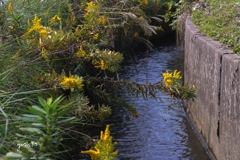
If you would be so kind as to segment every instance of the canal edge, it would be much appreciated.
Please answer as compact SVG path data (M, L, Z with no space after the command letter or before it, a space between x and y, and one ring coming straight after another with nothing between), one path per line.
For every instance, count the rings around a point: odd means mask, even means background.
M197 125L190 114L186 106L184 105L183 106L183 107L186 113L186 117L191 127L199 140L203 147L206 153L210 159L211 160L217 160L213 153L211 149L208 145L204 137L201 133L197 126ZM182 103L184 104L184 102Z

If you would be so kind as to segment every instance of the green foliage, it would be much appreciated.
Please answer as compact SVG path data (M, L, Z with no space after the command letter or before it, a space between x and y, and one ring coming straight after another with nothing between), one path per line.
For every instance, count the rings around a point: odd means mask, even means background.
M171 23L169 25L174 29L176 29L177 25L182 19L184 16L184 12L187 12L187 9L188 11L191 3L191 0L172 0L170 1L165 3L167 10L164 16L165 20L164 18L165 22Z
M90 106L89 105L89 100L85 97L74 96L76 97L74 99L73 96L70 100L75 102L73 105L75 106L74 113L77 117L82 119L86 122L88 122L90 123L96 120L97 119L101 121L99 122L104 122L104 120L110 117L112 110L110 106L102 104L103 105L98 104L96 108L94 105Z
M0 124L0 136L4 138L0 142L0 151L8 157L28 159L32 158L39 159L54 159L59 158L62 152L67 152L68 148L62 142L71 135L69 127L75 127L75 123L81 126L82 122L91 123L97 119L102 122L109 117L112 111L111 104L118 104L125 108L136 116L138 116L136 109L121 99L117 91L122 86L133 96L142 95L145 99L150 95L154 97L157 91L161 91L177 98L190 99L194 94L194 90L187 87L174 86L170 88L165 86L162 82L154 84L140 84L120 80L117 73L125 56L115 49L122 50L126 49L124 45L129 45L136 42L144 43L147 47L152 47L148 38L156 33L160 26L151 25L152 22L161 22L161 18L157 14L162 1L154 0L128 1L108 0L96 1L74 1L64 0L60 1L52 0L12 0L1 2L0 10L0 93L0 116L3 120ZM48 98L50 94L55 95L56 99ZM93 97L97 100L94 106ZM38 100L40 105L34 105ZM151 11L150 7L158 11ZM74 130L82 135L87 135ZM30 103L31 107L26 108Z
M64 105L59 105L63 101L63 97L58 97L53 101L52 97L45 100L40 97L38 98L40 105L33 105L28 107L27 114L23 114L17 117L18 120L23 122L20 125L19 130L16 135L22 139L16 140L17 146L16 151L7 153L6 156L8 158L13 158L17 156L20 158L33 159L31 158L38 159L56 159L57 155L57 151L62 144L61 142L64 134L62 127L65 127L76 118L71 116L72 109L71 107L71 103Z
M240 34L239 27L239 4L238 4L234 1L229 0L225 1L221 0L222 1L214 0L210 0L206 1L207 6L204 10L200 8L193 11L192 16L193 21L199 29L207 35L215 40L216 40L231 47L235 53L240 54L240 43L239 38L238 38Z

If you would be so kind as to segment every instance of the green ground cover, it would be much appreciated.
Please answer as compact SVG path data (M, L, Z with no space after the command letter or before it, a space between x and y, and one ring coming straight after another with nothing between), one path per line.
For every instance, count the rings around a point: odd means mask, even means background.
M192 16L193 21L198 28L207 35L213 39L218 41L232 48L233 51L239 55L240 55L240 38L239 40L240 34L240 7L239 0L234 1L230 0L206 0L206 3L207 7L205 8L200 8L193 11L191 16Z

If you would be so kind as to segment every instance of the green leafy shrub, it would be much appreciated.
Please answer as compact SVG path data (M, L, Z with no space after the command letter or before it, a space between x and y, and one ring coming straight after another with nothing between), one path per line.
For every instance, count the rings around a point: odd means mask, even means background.
M185 12L186 14L189 10L192 2L192 0L178 0L180 1L174 0L170 0L170 1L165 3L166 9L167 10L164 16L164 18L165 22L169 23L169 24L174 30L177 29L177 25L182 21L185 16Z
M27 113L16 117L19 121L23 121L20 123L19 130L15 135L21 138L15 141L17 144L16 151L7 153L5 157L9 158L42 159L56 159L59 155L58 150L62 143L63 136L65 133L63 127L67 127L69 123L74 121L75 117L72 117L71 114L72 110L71 103L64 105L60 105L64 98L60 97L56 98L53 102L53 98L48 98L46 102L43 98L40 97L38 98L40 105L35 105L28 107Z
M136 109L125 103L116 91L122 86L134 96L142 95L145 99L150 94L153 98L158 90L174 97L189 99L194 97L194 89L177 83L169 87L162 82L154 84L141 84L120 80L117 73L125 56L118 50L125 49L124 45L116 46L122 42L127 45L137 41L151 47L148 37L153 36L160 27L151 25L152 21L161 22L160 17L145 13L151 8L158 7L159 1L154 0L128 1L108 0L98 1L75 1L65 0L61 1L51 0L34 0L30 1L24 0L1 1L0 12L0 85L0 118L4 120L0 124L0 135L4 138L0 142L0 151L8 157L28 159L32 158L45 159L58 159L63 151L67 153L68 149L63 142L65 134L71 137L69 127L77 128L76 124L82 127L82 123L93 123L96 119L103 123L105 118L109 117L112 111L111 104L117 103L137 116ZM86 136L75 129L73 132ZM54 94L55 100L47 97ZM92 96L97 101L94 105ZM34 105L39 101L40 105ZM31 107L26 108L30 103Z

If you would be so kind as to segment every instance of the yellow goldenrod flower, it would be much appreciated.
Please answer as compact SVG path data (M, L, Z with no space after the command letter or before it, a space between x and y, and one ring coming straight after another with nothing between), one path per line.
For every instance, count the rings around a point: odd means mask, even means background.
M12 2L9 2L7 9L8 14L9 13L12 13Z
M43 46L41 53L40 53L42 57L47 58L48 52Z
M37 31L38 32L44 28L41 24L41 18L38 18L37 15L35 15L33 20L32 21L32 25L24 35L25 38L27 38L32 31Z
M100 66L97 66L97 68L100 68L101 70L105 70L109 67L108 66L107 62L103 61L105 60L101 60L100 62Z
M100 139L103 140L108 140L110 137L110 129L109 131L110 125L107 125L104 133L102 130L100 133Z
M77 88L77 89L81 89L84 85L83 86L83 81L82 77L75 76L71 75L70 77L65 76L64 75L63 80L60 84L63 88L65 90Z
M88 12L92 12L90 11L94 10L94 8L98 5L94 4L91 0L91 2L89 2L88 1L87 6L85 10Z
M91 1L92 2L88 2L87 4L87 8L86 6L85 11L88 11L84 14L83 18L84 17L85 19L88 18L89 15L92 11L93 13L96 12L98 10L99 6L95 4Z
M170 87L171 85L171 80L172 74L167 71L166 72L162 74L164 79L164 82L167 87Z
M85 50L81 47L79 49L75 54L76 57L85 57L86 55L86 54Z
M50 23L51 25L56 23L56 19L57 20L60 22L61 22L61 18L57 15L53 16L49 21L49 25Z
M173 78L177 79L181 79L182 78L180 74L182 72L175 70L174 69Z
M102 17L98 18L98 20L100 23L104 25L107 24L107 18L104 16L100 16Z
M34 40L31 42L35 42L36 46L41 47L46 40L47 38L51 38L52 37L48 35L52 32L52 29L50 27L46 27L41 24L41 18L40 18L35 14L34 18L33 19L31 25L30 22L29 18L28 20L28 24L29 28L26 33L25 33L23 37L27 39L29 39L27 38ZM38 34L37 36L35 33L33 34L33 32L39 33Z
M35 13L34 17L33 21L32 19L33 26L37 24L38 25L36 26L41 25L41 18L38 18L38 17Z
M99 35L97 32L95 35L94 33L93 39L96 40L98 39Z
M112 136L110 136L110 129L109 131L110 125L107 125L105 131L101 131L100 135L100 139L92 149L86 151L82 151L80 152L84 154L88 154L90 155L92 160L100 160L98 159L107 160L112 160L117 157L118 151L114 151L114 145L117 143L113 143L112 140Z
M58 21L61 21L61 18L58 16L56 17Z
M164 82L167 87L171 87L172 85L173 80L175 79L179 79L179 81L182 77L180 75L180 71L174 70L174 73L169 73L167 70L166 72L162 74L164 78Z
M43 29L39 30L40 38L46 38L48 34L48 32L45 28L41 28Z
M100 68L102 70L106 70L108 67L108 63L103 60L100 60L100 63L99 61L95 62L94 66L95 64L95 68Z
M82 154L89 154L90 155L92 160L93 160L97 159L100 153L101 152L97 149L95 150L91 149L86 151L81 151Z
M89 16L88 12L87 14L86 12L83 16L85 19Z
M194 85L192 85L192 89L195 89L197 87Z

